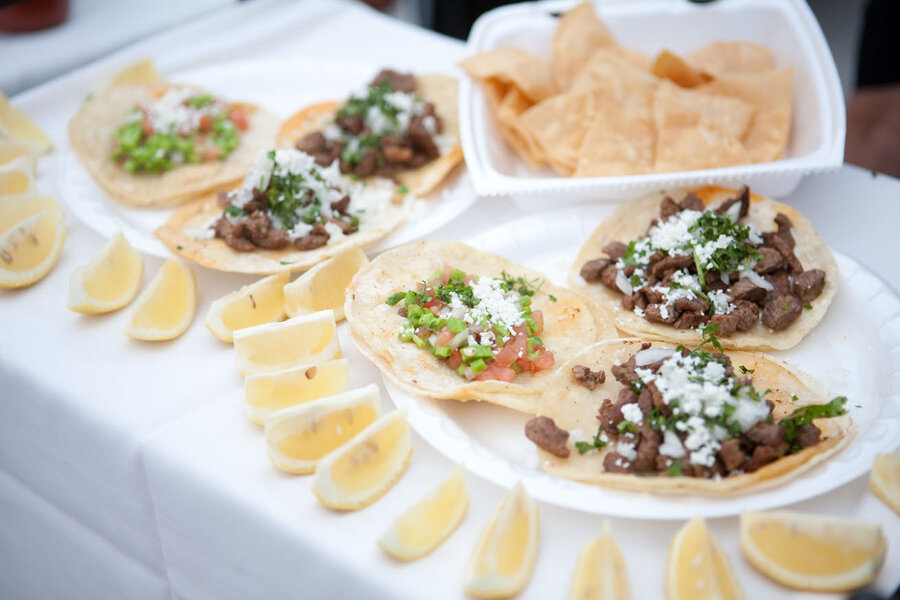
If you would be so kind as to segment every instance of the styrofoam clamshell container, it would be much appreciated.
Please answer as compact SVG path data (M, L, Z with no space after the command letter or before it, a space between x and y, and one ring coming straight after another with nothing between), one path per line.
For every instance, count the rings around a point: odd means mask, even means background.
M566 179L549 169L533 172L503 140L479 83L464 75L459 94L461 138L467 166L477 192L482 196L513 195L518 203L526 206L569 203L585 201L616 202L648 190L717 184L734 186L747 183L755 193L781 198L794 190L805 175L834 169L842 165L845 133L845 108L836 66L817 21L804 0L722 0L701 4L680 0L611 0L594 2L598 15L602 18L619 44L654 56L665 47L682 55L716 40L745 40L762 44L773 52L776 68L789 67L795 68L791 128L783 160L724 168L668 173ZM474 25L467 44L467 55L506 46L515 46L549 59L559 15L577 4L575 0L552 0L505 6L483 14Z

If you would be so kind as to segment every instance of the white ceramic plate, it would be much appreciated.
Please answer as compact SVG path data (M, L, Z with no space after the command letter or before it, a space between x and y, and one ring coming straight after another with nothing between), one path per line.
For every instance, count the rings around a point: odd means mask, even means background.
M350 90L363 85L376 74L380 66L338 61L293 59L289 61L256 60L225 62L166 74L173 80L194 83L226 98L259 104L285 118L305 106L327 100L344 98ZM121 229L134 247L143 252L166 258L172 254L153 234L153 230L167 220L173 209L134 209L115 201L95 182L68 147L65 147L62 165L63 171L60 191L67 205L78 218L106 238ZM456 176L438 191L413 203L408 221L373 249L377 251L414 240L452 220L468 208L477 199L467 174L463 173Z
M868 471L877 452L890 452L900 443L900 300L882 280L843 254L836 255L841 274L840 288L824 321L794 349L772 355L794 364L822 381L834 395L847 395L849 411L859 428L858 437L841 453L802 476L779 488L722 499L699 496L668 496L614 491L554 477L539 470L535 446L524 437L524 426L529 416L485 403L430 400L405 394L385 379L385 384L397 407L408 409L410 424L428 443L472 472L507 488L520 479L535 498L557 505L593 513L648 519L672 519L733 515L745 510L761 510L797 502L832 490ZM565 211L556 211L524 217L482 233L465 241L481 250L490 251L544 272L553 283L565 285L565 275L581 244L612 207L598 206L577 206Z

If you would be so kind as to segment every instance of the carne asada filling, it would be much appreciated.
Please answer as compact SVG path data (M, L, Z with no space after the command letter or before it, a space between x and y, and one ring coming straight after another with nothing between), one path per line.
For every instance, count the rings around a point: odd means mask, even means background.
M310 250L326 245L332 237L338 238L355 233L359 228L360 218L354 213L350 194L345 189L336 168L318 168L312 157L296 150L261 151L256 162L240 188L220 194L220 201L224 206L223 214L212 226L215 237L223 239L227 245L239 251L251 251L257 248L280 249L291 246L301 250Z
M421 167L440 155L440 136L442 124L433 104L415 93L416 82L414 76L383 69L367 87L353 94L338 111L333 122L328 124L323 131L311 133L297 142L296 148L314 156L318 165L327 166L338 160L341 173L364 177L380 175L393 178L400 170Z
M752 472L781 457L796 453L819 442L821 432L812 420L845 414L845 397L839 397L826 404L802 406L777 423L773 421L771 402L765 399L768 390L760 392L753 386L750 371L736 377L731 361L726 355L697 349L690 351L681 347L673 351L657 350L641 350L611 369L613 375L623 386L616 400L605 399L598 412L599 427L592 443L580 440L573 444L580 454L609 447L603 461L604 470L613 473L633 473L712 478ZM530 438L540 447L559 456L560 433L552 421L537 428L532 424Z
M492 380L511 381L521 372L535 373L553 367L554 353L546 349L540 335L543 331L543 315L541 310L531 310L532 297L540 292L544 282L530 282L522 277L514 278L503 271L502 278L482 277L467 274L458 269L446 267L435 273L430 281L423 281L417 289L393 294L385 302L392 306L402 303L398 313L407 319L398 336L400 340L416 344L420 348L431 352L460 376L468 380ZM554 296L548 295L551 301L557 300Z
M156 173L170 170L179 164L224 160L240 143L240 132L248 128L247 117L243 110L215 98L184 87L170 86L153 102L137 106L128 112L125 123L114 133L115 149L111 158L120 163L126 171Z
M791 232L792 224L783 213L774 218L778 230L759 234L751 223L743 226L740 222L749 212L749 190L745 185L736 196L714 209L707 209L699 198L691 193L677 203L668 196L661 203L660 218L653 221L646 236L625 244L616 240L602 248L607 257L590 260L581 267L580 275L588 282L599 282L622 294L622 306L650 322L668 324L680 329L698 328L710 322L719 325L718 335L725 336L751 329L759 322L773 330L782 330L790 326L824 289L826 274L820 269L805 270L794 253L795 241Z

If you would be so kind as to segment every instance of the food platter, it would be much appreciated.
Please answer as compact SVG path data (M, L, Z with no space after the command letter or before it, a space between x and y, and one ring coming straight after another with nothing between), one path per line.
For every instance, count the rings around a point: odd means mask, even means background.
M534 497L556 505L592 513L635 518L675 519L699 516L716 517L786 505L827 492L867 472L876 453L893 451L900 439L900 300L887 284L848 256L835 252L841 275L839 291L826 318L804 341L789 351L772 353L773 358L790 363L820 380L832 395L847 395L850 414L860 429L857 437L848 448L815 469L780 487L721 499L693 495L671 496L618 492L556 478L539 471L535 447L524 437L524 425L530 416L483 403L430 400L406 394L385 379L385 384L397 407L409 410L409 421L421 437L449 458L460 463L474 473L507 488L520 479ZM567 210L533 214L483 232L466 240L471 246L500 255L545 273L553 283L564 284L566 273L583 240L611 209L603 206L580 205Z
M290 60L249 60L224 62L167 73L174 81L190 81L222 96L254 102L284 117L301 106L331 98L340 98L371 78L379 69L379 65L329 60L307 60L298 58ZM120 229L136 249L155 256L168 257L171 253L153 234L153 230L168 219L173 209L135 209L116 202L94 181L67 146L63 152L60 190L63 199L74 214L89 227L106 238ZM407 222L378 244L377 249L386 249L415 239L451 221L473 203L476 198L467 174L458 174L439 190L426 197L410 202ZM285 81L297 82L293 85L284 85Z

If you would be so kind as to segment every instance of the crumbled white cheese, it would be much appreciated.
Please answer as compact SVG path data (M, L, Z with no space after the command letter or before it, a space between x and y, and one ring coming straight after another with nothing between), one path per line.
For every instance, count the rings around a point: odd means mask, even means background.
M664 438L663 442L658 449L659 453L676 459L684 457L684 448L681 441L676 433L667 429L664 433Z
M523 311L517 300L517 294L505 292L502 287L502 280L495 278L482 277L470 284L474 296L481 301L467 313L466 320L469 324L484 320L495 325L501 325L510 329L524 322Z
M732 297L723 291L721 290L712 290L707 294L713 306L715 314L729 314L736 308L732 303Z
M639 424L643 422L643 414L638 404L636 403L630 403L622 406L621 411L625 419L635 424Z
M689 228L694 225L703 213L699 211L689 210L683 210L651 228L649 232L649 239L654 249L664 250L672 254L676 254L691 242L694 236L690 233Z
M735 242L733 237L720 234L716 240L694 247L694 254L700 263L706 265L707 269L712 267L709 261L716 250L726 248Z
M635 444L622 441L618 441L614 450L619 454L625 459L629 461L633 461L637 457L637 453L636 449Z

